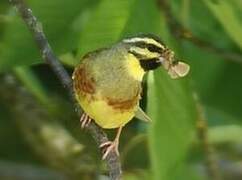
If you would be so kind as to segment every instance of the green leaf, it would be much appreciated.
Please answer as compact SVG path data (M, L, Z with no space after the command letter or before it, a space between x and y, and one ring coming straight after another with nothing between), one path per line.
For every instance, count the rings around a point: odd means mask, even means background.
M224 28L225 30L234 42L242 49L242 33L241 28L242 24L239 18L239 17L240 16L235 13L236 11L235 7L232 5L231 1L223 0L224 1L219 1L203 0L204 2L221 24Z
M208 96L213 90L215 81L224 73L224 71L226 64L225 60L224 60L217 56L202 50L193 45L189 43L185 44L184 43L183 50L185 59L188 60L189 63L191 67L191 76L193 79L194 87L198 93L202 96L203 100L207 101L212 96L208 97Z
M226 62L222 71L218 74L217 73L217 77L210 85L210 91L207 91L206 97L206 102L210 105L220 110L233 116L241 121L242 111L241 112L242 101L239 100L242 99L242 86L241 82L242 70L242 66L235 63L230 62Z
M187 151L192 138L192 133L194 129L194 123L196 116L196 112L190 88L186 79L173 80L168 77L167 72L157 70L156 72L148 74L148 113L153 121L150 128L149 133L150 148L152 167L155 179L156 180L164 179L166 180L175 179L182 171Z
M136 35L140 33L153 33L157 34L160 30L161 22L162 22L160 18L159 13L154 1L138 0L126 0L120 1L116 0L112 1L106 0L102 0L95 10L92 15L89 16L89 19L80 35L81 37L79 45L78 55L81 56L90 51L100 48L106 47L116 42L122 38L132 35Z
M93 4L94 0L89 1L87 0L72 0L68 1L64 0L55 0L47 1L31 0L28 4L32 9L34 14L41 22L43 26L44 30L51 45L57 55L65 53L72 50L76 48L79 37L78 29L74 29L72 26L73 21L78 17L81 11ZM15 15L12 19L10 23L6 25L4 32L3 39L2 51L0 55L0 71L6 70L13 67L20 65L28 65L36 63L42 62L40 55L32 37L30 32L27 30L26 26L23 22L19 17Z
M161 34L160 32L162 29L163 24L164 20L161 18L160 13L154 0L149 1L143 0L136 0L130 12L130 15L125 27L122 33L122 37L125 37L138 34L141 33L152 33L157 35Z
M112 43L116 42L125 26L128 18L129 18L131 8L135 1L136 0L125 0L121 1L113 0L114 1L106 0L102 0L98 5L91 16L88 21L85 25L85 27L81 33L81 38L79 44L79 49L78 54L81 55L88 52L88 51L93 50L104 47Z
M240 93L242 90L242 86L239 82L242 75L242 67L239 63L230 62L229 59L223 59L211 53L204 51L199 48L195 46L190 44L186 44L183 49L185 59L189 60L189 64L191 65L191 75L193 79L193 85L196 90L199 94L204 105L211 107L217 111L222 111L232 116L236 119L240 121L242 113L241 110L242 102L237 100L242 98L242 94ZM208 120L214 123L215 122L214 118L210 118L208 115ZM216 124L221 124L222 121L218 119Z
M210 43L212 47L207 46L208 50L201 49L195 44L187 42L182 44L183 46L183 53L184 59L188 60L191 67L191 75L193 79L193 83L194 87L198 92L204 105L209 106L219 111L223 111L231 115L236 119L240 119L242 113L239 107L241 107L241 101L236 100L241 98L241 90L242 88L241 83L238 83L242 73L240 64L232 62L229 58L223 58L211 52L210 49L213 50L213 47L219 48L228 53L231 57L235 56L234 53L239 54L239 49L230 37L224 27L224 25L219 22L211 9L202 1L191 1L190 15L190 25L194 36L202 40ZM228 2L234 11L233 13L237 19L242 15L237 13L238 9L234 7L241 7L232 0ZM208 116L208 120L214 123L214 119ZM225 25L230 28L229 22ZM219 119L216 124L222 123ZM218 1L218 4L223 3L222 1Z

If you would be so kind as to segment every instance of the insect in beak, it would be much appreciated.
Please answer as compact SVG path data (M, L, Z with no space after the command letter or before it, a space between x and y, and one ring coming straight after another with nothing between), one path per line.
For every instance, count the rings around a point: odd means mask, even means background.
M175 79L186 76L189 73L190 67L189 65L183 62L176 60L177 61L172 61L172 62L162 57L160 57L159 60L164 68L165 69L169 72L168 73L172 79Z

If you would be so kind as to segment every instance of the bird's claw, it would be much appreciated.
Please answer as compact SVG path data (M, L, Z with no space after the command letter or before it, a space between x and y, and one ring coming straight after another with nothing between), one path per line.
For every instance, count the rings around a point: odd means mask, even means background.
M81 127L82 129L88 126L90 123L92 119L85 113L83 113L80 119L81 125Z
M104 143L103 143L98 147L102 148L106 148L104 149L104 153L102 157L102 160L106 159L106 158L110 152L114 151L119 157L119 153L118 148L119 142L116 140L113 141L108 141Z

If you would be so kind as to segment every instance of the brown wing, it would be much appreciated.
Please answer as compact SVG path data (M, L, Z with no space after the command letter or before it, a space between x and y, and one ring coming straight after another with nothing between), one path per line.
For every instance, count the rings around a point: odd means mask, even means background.
M86 69L84 64L80 64L75 70L73 74L73 85L75 92L81 95L92 94L96 93L95 92L95 79L89 75Z
M131 98L126 100L118 99L105 98L107 99L107 101L108 105L112 106L113 109L116 109L122 111L133 109L138 103L140 98L141 88L139 88L138 90L137 88L137 93Z

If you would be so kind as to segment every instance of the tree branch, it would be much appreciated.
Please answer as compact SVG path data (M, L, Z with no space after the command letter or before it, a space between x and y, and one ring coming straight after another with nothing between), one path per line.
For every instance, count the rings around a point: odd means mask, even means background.
M53 70L59 79L62 84L67 90L73 102L77 105L78 115L80 116L82 111L79 105L77 104L72 86L72 81L70 77L67 72L61 64L59 60L52 50L44 33L41 24L33 14L31 9L27 6L23 0L8 0L17 10L31 32L37 45L39 49L43 59ZM121 178L121 166L119 158L114 151L107 156L106 161L109 172L110 179L115 180ZM98 146L102 143L108 141L107 136L103 130L93 122L89 125L88 129L94 139L98 145Z

